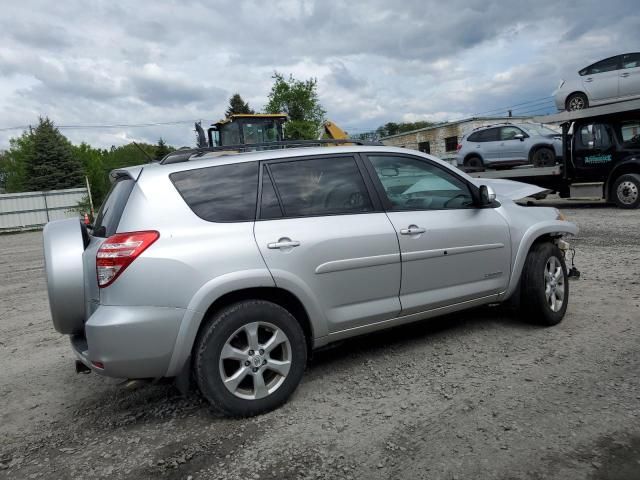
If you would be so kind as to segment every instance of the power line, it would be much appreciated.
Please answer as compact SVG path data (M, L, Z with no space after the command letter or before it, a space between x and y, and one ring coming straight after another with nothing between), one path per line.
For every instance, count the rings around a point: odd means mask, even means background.
M66 125L59 125L55 128L62 129L100 129L123 128L138 128L142 127L165 126L194 123L197 120L175 120L177 121L163 122L154 122L130 124L112 124L90 125L79 125L81 124L73 125L74 124ZM0 131L23 130L27 129L32 125L21 125L23 126L5 127L0 128Z

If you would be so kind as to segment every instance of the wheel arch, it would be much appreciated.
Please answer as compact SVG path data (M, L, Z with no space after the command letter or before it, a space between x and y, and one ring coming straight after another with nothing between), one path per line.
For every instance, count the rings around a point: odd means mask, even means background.
M471 158L475 157L479 158L482 163L484 164L484 160L481 154L480 154L476 152L471 152L467 154L466 154L464 158L463 159L463 163L470 159Z
M529 228L523 235L512 263L512 272L509 284L506 290L500 297L501 301L507 300L517 291L520 281L521 276L527 256L535 244L546 241L552 241L567 234L574 235L578 234L578 228L575 224L565 221L555 220L538 223Z
M531 163L536 152L542 148L548 148L553 151L555 157L556 155L554 145L549 143L539 143L535 144L529 149L528 160Z
M227 305L246 299L258 299L271 301L285 308L300 322L306 337L309 351L315 346L317 338L326 335L322 328L327 323L322 321L318 307L302 288L297 290L277 285L267 269L248 272L240 272L216 278L203 286L194 297L190 303L182 320L176 340L170 362L165 377L174 377L184 372L196 340L203 326L212 313Z
M616 179L622 175L633 173L640 174L640 157L633 156L633 157L624 160L616 165L611 171L608 176L604 186L603 196L609 202L613 197L612 189Z

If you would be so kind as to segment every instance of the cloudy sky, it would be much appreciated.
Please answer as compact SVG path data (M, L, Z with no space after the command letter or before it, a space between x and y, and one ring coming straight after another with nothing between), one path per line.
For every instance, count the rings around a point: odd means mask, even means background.
M145 1L10 1L4 2L0 22L0 148L8 147L8 139L21 133L7 128L32 124L45 114L61 126L83 126L62 130L74 142L86 141L97 146L121 145L132 140L155 142L161 136L175 146L194 144L192 120L214 121L221 117L231 94L238 92L258 111L266 102L274 70L301 78L316 77L327 117L354 134L390 121L449 120L527 103L514 109L514 113L544 113L552 109L549 97L562 78L599 59L613 54L640 50L640 14L636 0L557 0L517 1L477 0L343 1ZM95 125L136 125L162 122L166 124L142 127L86 128Z

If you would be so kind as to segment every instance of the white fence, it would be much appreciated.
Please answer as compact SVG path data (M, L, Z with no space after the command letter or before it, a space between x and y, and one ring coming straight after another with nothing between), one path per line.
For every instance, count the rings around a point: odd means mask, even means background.
M41 227L49 221L71 217L79 216L78 212L72 211L87 195L87 190L83 188L73 188L75 189L55 190L40 192L28 192L4 194L0 194L0 231L27 229Z

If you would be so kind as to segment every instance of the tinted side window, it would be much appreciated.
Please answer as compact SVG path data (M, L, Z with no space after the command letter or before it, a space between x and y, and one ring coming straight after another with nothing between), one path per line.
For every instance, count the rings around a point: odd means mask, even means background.
M640 53L631 53L633 54L629 54L623 55L622 62L622 67L623 69L632 68L636 68L640 67Z
M620 68L619 63L620 57L616 56L603 60L592 65L580 72L581 75L589 75L607 72L619 69Z
M123 177L115 181L105 199L96 217L94 224L93 235L101 237L108 237L115 234L123 212L129 197L135 185L135 181L130 178Z
M274 163L269 166L284 209L284 214L289 217L355 213L361 213L372 211L373 207L360 172L353 157L338 157L328 158L321 158L288 162Z
M454 175L427 162L412 158L389 156L373 156L369 158L375 170L392 205L392 210L421 210L444 209L456 209L468 207L474 203L468 186Z
M472 134L469 138L469 141L478 142L484 142L497 141L498 139L499 128L488 128L490 129L481 130Z
M262 188L261 196L260 219L268 219L281 218L283 214L274 188L266 166L263 167Z
M255 214L258 179L258 162L246 162L177 172L170 175L172 182L185 201L195 214L207 221L218 222L238 222L254 220Z

